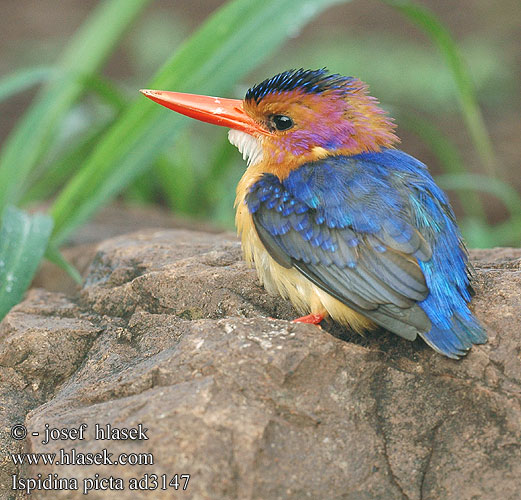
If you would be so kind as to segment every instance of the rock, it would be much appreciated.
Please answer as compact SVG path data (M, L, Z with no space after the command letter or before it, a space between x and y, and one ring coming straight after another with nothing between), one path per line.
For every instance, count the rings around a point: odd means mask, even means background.
M26 479L57 474L60 478L78 478L78 491L34 491L33 498L82 498L83 480L106 478L121 479L124 491L92 489L87 498L120 499L132 498L259 499L519 499L521 491L521 249L498 249L472 252L476 268L474 310L489 331L490 343L476 347L460 362L441 357L419 340L411 343L383 331L356 337L331 324L322 329L288 322L296 315L287 302L267 295L241 259L239 243L231 236L177 230L158 230L117 237L99 245L83 287L76 297L34 289L25 301L11 311L0 326L2 452L53 453L101 453L105 448L113 460L123 453L154 461L151 465L27 465L16 468L10 459L4 460L0 480L3 492L11 489L13 474ZM148 440L95 440L95 426L142 429ZM84 440L55 440L43 445L45 424L57 429L76 429L87 423ZM186 491L161 490L162 474L168 483L176 473L182 490L182 474L191 474ZM29 435L24 441L15 441L7 434L14 423L25 423ZM138 479L152 490L135 492L129 489Z
M100 241L142 229L155 228L165 229L180 228L211 232L217 232L215 228L203 222L173 215L171 211L157 207L151 208L139 205L126 205L113 203L100 211L95 217L79 228L61 251L65 258L75 266L83 275L95 255L97 247ZM78 286L70 276L62 269L48 260L44 261L33 281L33 287L41 287L51 291L72 294L78 290ZM48 210L48 206L42 205L42 210Z

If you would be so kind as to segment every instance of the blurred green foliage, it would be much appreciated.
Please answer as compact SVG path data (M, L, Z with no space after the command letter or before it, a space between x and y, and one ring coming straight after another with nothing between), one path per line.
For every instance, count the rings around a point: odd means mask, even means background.
M306 23L328 7L349 0L233 0L223 5L190 36L187 21L144 10L151 0L105 0L91 15L70 41L54 65L22 68L0 79L0 101L40 83L39 94L4 143L0 157L0 209L3 214L3 229L24 218L26 226L34 229L37 220L54 233L49 237L20 238L0 247L0 265L30 246L36 261L45 251L48 258L75 274L57 250L70 234L105 204L118 196L132 202L165 204L177 213L209 220L231 229L233 221L234 186L245 169L241 158L221 130L196 123L154 105L136 92L142 87L240 97L252 83L290 67L328 67L336 72L355 75L370 83L372 90L392 112L401 128L414 130L436 157L446 173L441 180L444 187L458 193L465 216L460 222L470 247L520 244L521 196L502 180L476 97L476 88L481 98L493 103L515 92L511 78L494 50L482 41L458 48L444 25L430 11L409 0L380 0L390 8L394 8L424 31L431 44L414 44L376 32L358 36L330 32L311 35L306 42L277 51L288 38L295 38ZM486 176L462 162L457 146L429 119L437 113L454 109L457 104ZM134 76L122 81L107 80L102 74L103 63L113 54L125 32L135 24L133 33L126 43ZM497 226L489 226L481 198L483 191L501 199L509 216ZM53 199L49 218L34 219L8 207L13 204L22 206ZM29 281L25 274L16 296L20 297ZM0 287L0 304L13 304L3 297ZM156 73L150 81L146 75Z

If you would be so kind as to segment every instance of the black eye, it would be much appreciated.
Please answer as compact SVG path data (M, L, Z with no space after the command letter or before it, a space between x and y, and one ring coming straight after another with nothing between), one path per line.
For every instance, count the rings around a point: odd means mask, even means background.
M273 125L277 130L282 131L286 130L292 127L293 126L293 122L291 118L285 115L274 115L271 117L271 121Z

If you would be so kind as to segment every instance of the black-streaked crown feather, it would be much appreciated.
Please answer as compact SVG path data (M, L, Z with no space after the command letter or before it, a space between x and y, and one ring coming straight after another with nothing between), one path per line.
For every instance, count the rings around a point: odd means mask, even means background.
M330 90L341 89L350 90L350 83L355 79L337 74L328 74L328 70L325 68L314 70L307 70L301 69L292 69L278 74L265 80L249 89L246 94L245 100L254 100L258 104L267 94L277 93L299 89L306 93L321 93Z

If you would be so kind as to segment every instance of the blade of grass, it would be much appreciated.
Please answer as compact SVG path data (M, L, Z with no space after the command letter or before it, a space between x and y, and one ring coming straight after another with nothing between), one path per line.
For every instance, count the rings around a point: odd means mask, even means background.
M44 82L50 78L55 70L50 67L31 67L29 68L22 68L0 79L0 102L1 102L19 93L21 93L27 90L33 86Z
M457 96L465 122L474 146L481 158L488 175L498 177L498 166L492 144L485 125L475 94L474 88L470 74L458 48L449 31L440 21L437 16L425 7L410 0L380 0L401 12L430 36L437 46L453 76L457 91Z
M458 150L449 138L444 134L429 120L423 118L417 114L410 113L402 111L398 112L400 125L404 128L418 135L430 148L447 174L465 174L466 170ZM486 216L484 208L480 198L475 190L459 190L458 195L462 203L462 207L465 214L486 220Z
M154 162L154 170L159 180L161 191L169 208L174 212L186 212L186 209L183 209L182 196L188 192L190 188L186 185L191 185L190 178L186 178L185 174L189 169L183 170L179 176L179 165L163 154ZM183 179L181 184L179 179Z
M28 187L21 198L21 204L26 204L35 201L47 200L57 192L75 172L80 169L85 157L89 154L107 130L108 124L100 127L90 132L79 140L77 144L69 150L63 153L61 157L51 165L37 172L33 172L31 177L28 181Z
M214 13L194 35L190 37L158 73L149 86L154 88L205 93L221 93L265 59L289 37L294 35L310 19L328 6L338 3L342 0L234 0L226 4ZM59 244L79 225L151 164L160 153L165 143L188 124L188 120L163 109L141 97L135 101L115 124L87 161L83 169L65 188L52 207L52 214L55 219L54 241Z
M114 84L110 81L98 75L87 75L80 79L83 85L85 91L92 91L97 94L100 98L118 112L122 111L127 106L127 98L123 92Z
M508 220L493 226L490 225L478 219L468 219L461 222L462 232L467 242L471 248L489 248L505 246L511 246L518 247L521 242L521 216L513 216Z
M18 200L25 179L37 163L51 141L55 132L57 125L85 89L79 77L95 73L113 51L116 43L150 0L110 0L101 3L74 37L57 64L55 77L42 89L36 100L12 132L4 145L0 159L0 213L7 203Z
M513 246L518 247L521 243L521 215L515 215L510 220L489 228L490 238L490 244L486 246Z
M79 271L69 262L65 258L61 253L54 245L50 244L47 248L45 253L45 257L50 261L58 266L68 273L71 278L79 285L83 284L83 279Z
M511 215L521 216L521 195L511 186L505 182L498 179L491 178L487 176L470 173L463 173L459 174L446 174L436 177L438 183L443 189L452 190L471 190L489 193L495 196L503 202Z
M226 178L230 169L236 164L231 160L237 153L236 148L230 144L227 137L223 137L222 141L218 142L209 165L209 169L195 192L196 204L199 207L202 214L210 214L213 206L215 207L222 194L219 187L229 189L228 184L224 185L220 180Z
M119 88L104 78L97 76L88 76L82 79L87 90L91 90L104 102L113 108L115 115L109 120L100 118L100 123L91 125L87 131L78 139L74 145L58 155L57 159L39 164L31 173L26 182L26 187L19 203L23 205L31 201L48 199L58 191L72 175L73 172L80 169L83 161L88 155L126 105L124 94Z
M195 189L197 182L196 173L191 155L192 145L191 134L182 131L179 138L176 142L176 146L175 156L164 153L157 159L154 166L154 170L159 180L168 205L173 211L190 214L193 213L194 201L191 196Z
M11 308L20 301L31 282L41 259L45 252L52 229L53 222L50 216L42 214L30 215L9 205L2 215L2 225L0 231L0 320L4 317Z
M464 173L460 174L445 174L436 178L439 185L446 190L484 192L494 195L503 202L509 213L510 219L494 226L488 225L485 219L468 217L461 221L462 230L469 246L476 248L484 248L507 245L519 245L521 238L521 195L511 186L503 181L476 174Z
M146 172L136 177L133 181L127 188L124 194L125 201L131 204L139 204L143 205L153 203L157 197L156 195L157 191L157 183L154 170L151 172Z

